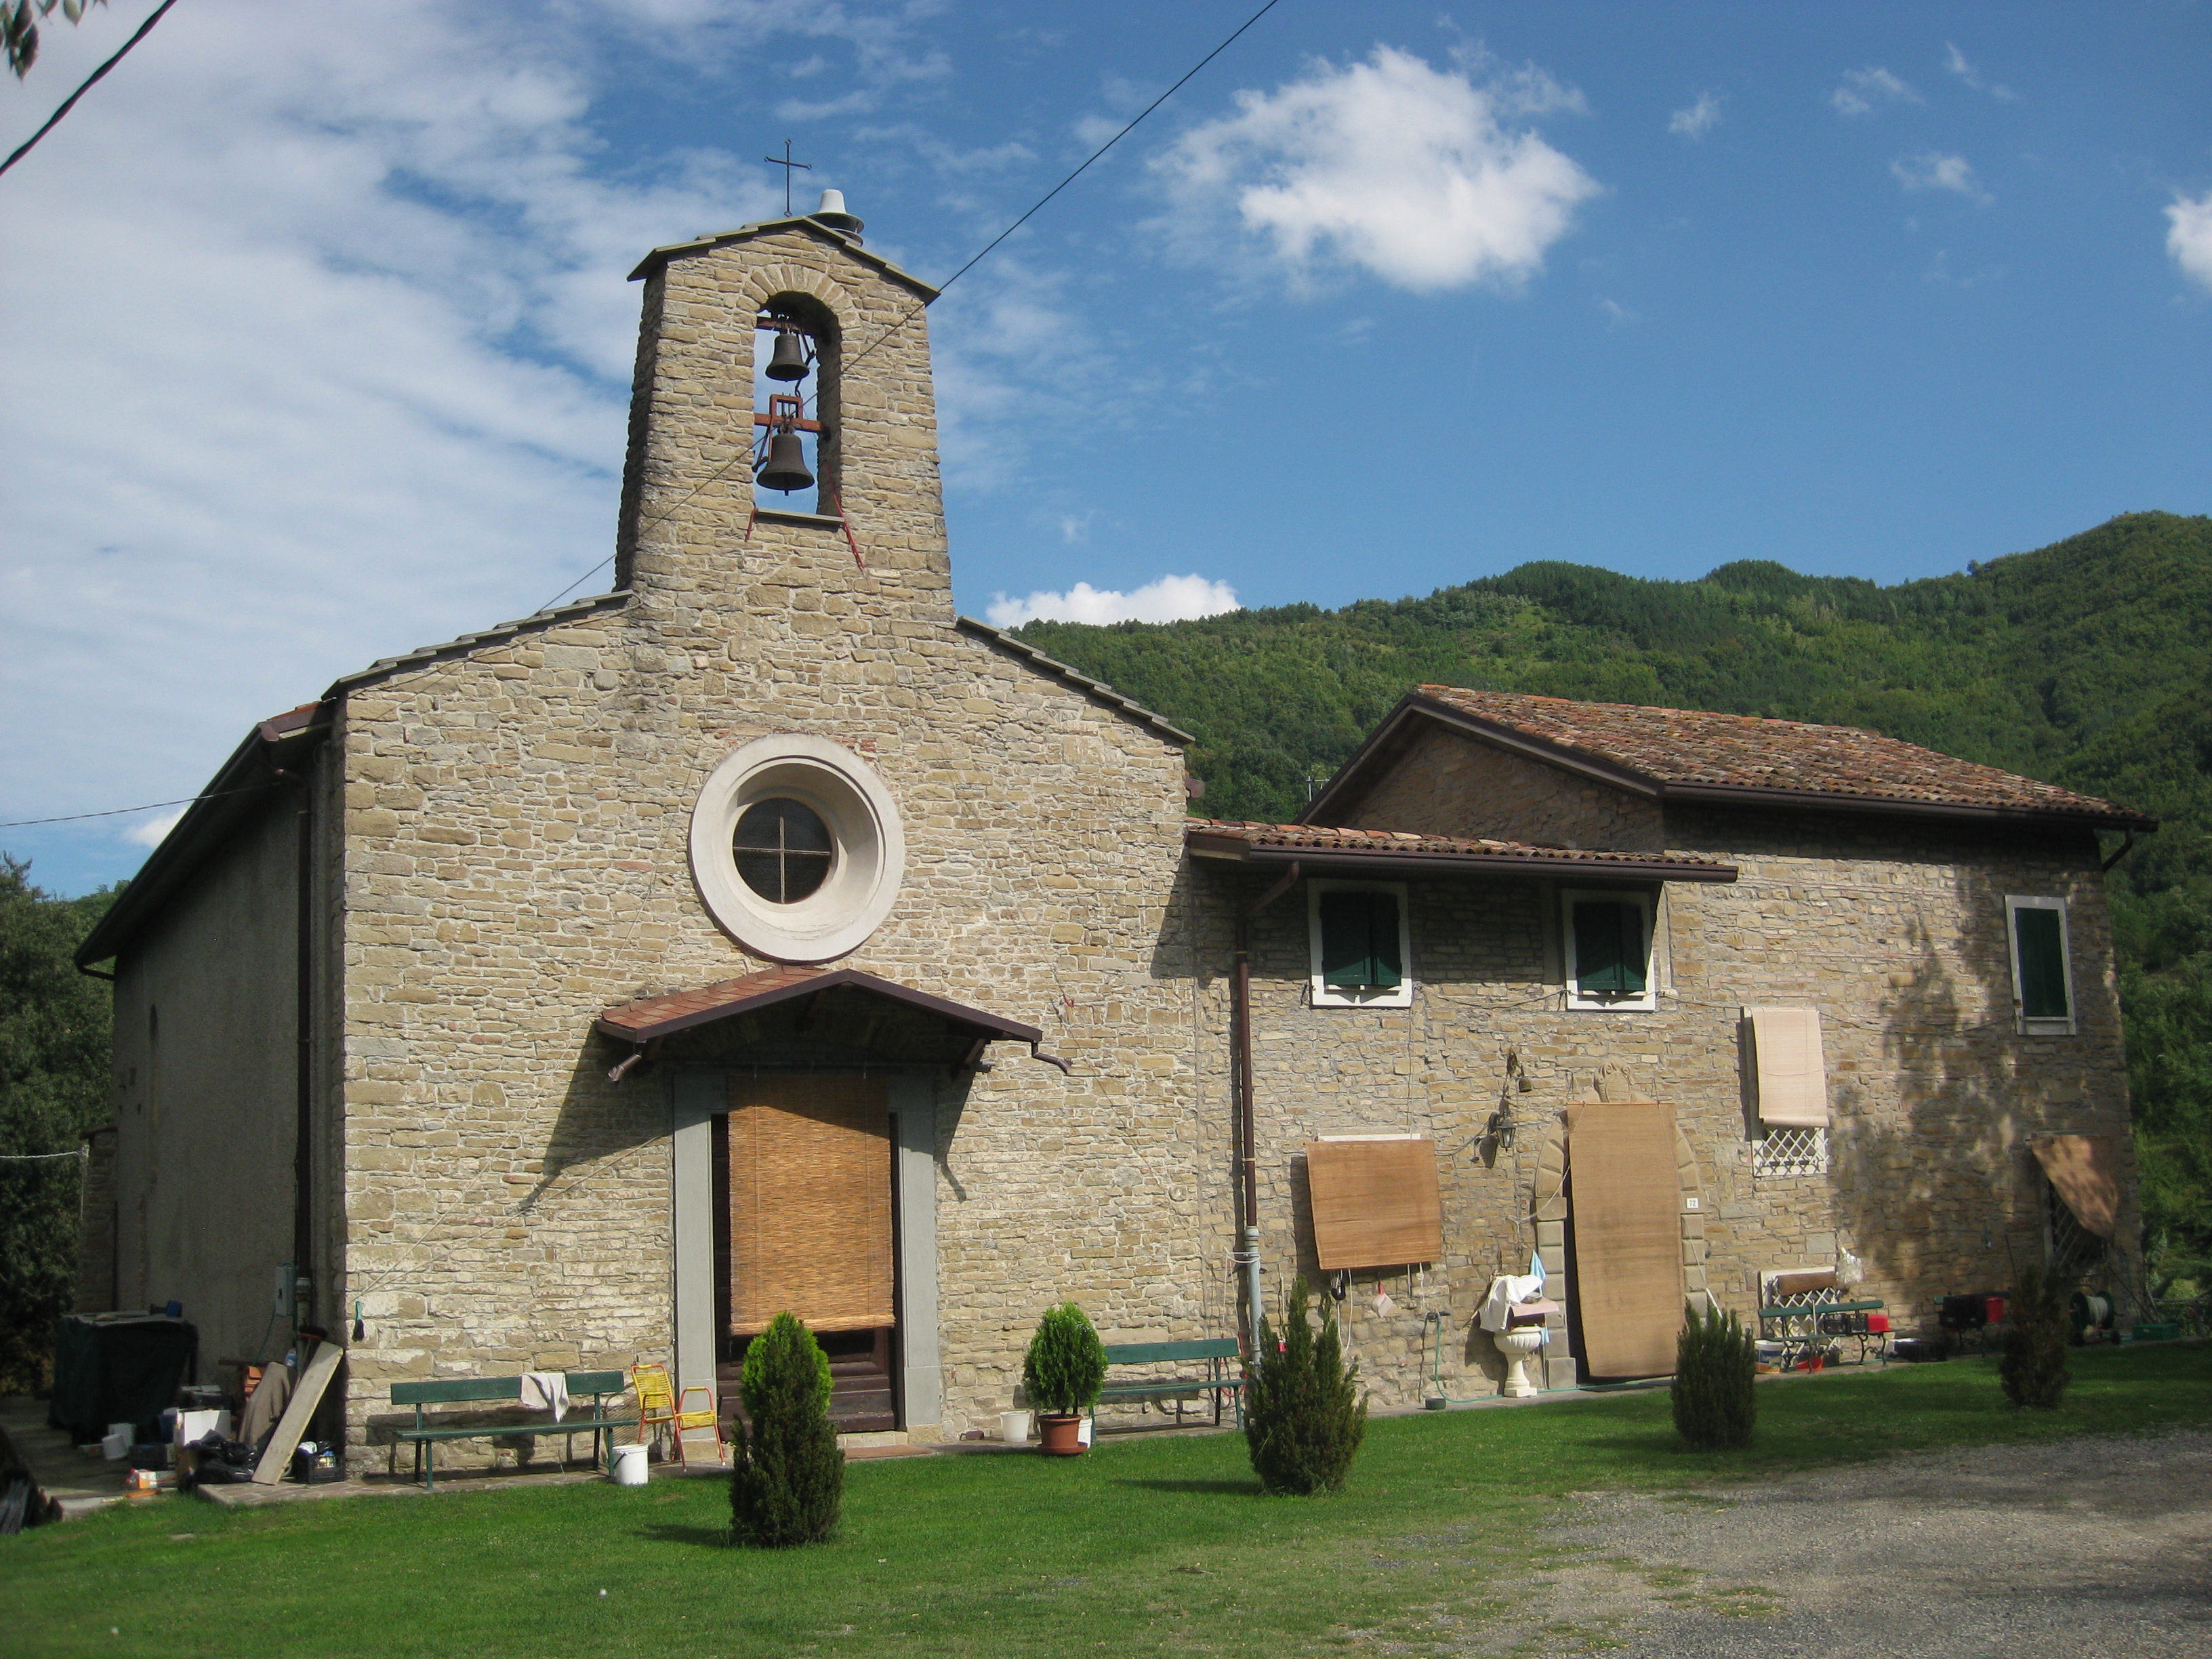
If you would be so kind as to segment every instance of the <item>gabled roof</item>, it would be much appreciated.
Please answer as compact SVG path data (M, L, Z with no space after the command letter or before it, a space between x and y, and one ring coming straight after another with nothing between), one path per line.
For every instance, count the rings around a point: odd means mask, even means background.
M1186 824L1186 847L1196 857L1264 866L1310 865L1316 874L1337 872L1465 874L1528 873L1600 875L1725 883L1737 879L1737 868L1716 860L1684 854L1574 849L1497 840L1459 838L1373 830L1200 820Z
M975 1046L996 1040L1028 1043L1032 1054L1066 1070L1065 1063L1037 1053L1042 1029L915 989L858 969L785 965L689 989L641 999L606 1009L594 1021L595 1030L640 1047L693 1027L767 1008L799 998L813 998L843 988L884 999L936 1017Z
M327 701L398 672L418 668L447 658L461 656L477 647L501 643L531 629L552 625L600 610L624 605L634 597L628 590L618 590L549 608L524 617L379 661L335 681L324 696Z
M1439 724L1636 793L1671 802L1808 808L2069 823L2097 829L2154 830L2157 821L2107 802L1861 729L1749 716L1425 685L1409 694L1311 805L1308 817L1344 812L1366 793L1421 724Z
M748 224L730 231L709 234L653 249L629 275L629 280L637 281L657 272L672 258L724 246L781 230L799 229L816 234L860 261L914 290L927 303L937 297L939 290L881 257L866 250L858 240L807 216L796 216Z
M1097 700L1146 725L1173 741L1187 744L1197 741L1194 735L1170 724L1162 716L1115 691L1109 684L1087 677L1071 666L1053 659L1006 631L968 617L958 617L955 626L1003 648L1035 668L1090 694Z

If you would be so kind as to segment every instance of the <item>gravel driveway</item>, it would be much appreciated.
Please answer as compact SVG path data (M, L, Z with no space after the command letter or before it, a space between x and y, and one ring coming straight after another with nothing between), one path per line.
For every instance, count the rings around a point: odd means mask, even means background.
M1876 1656L2094 1659L2212 1656L2212 1435L2193 1432L2153 1439L2102 1436L2048 1445L1905 1455L1863 1468L1690 1496L1580 1495L1567 1523L1551 1534L1559 1565L1540 1577L1547 1596L1481 1645L1492 1651L1857 1659Z

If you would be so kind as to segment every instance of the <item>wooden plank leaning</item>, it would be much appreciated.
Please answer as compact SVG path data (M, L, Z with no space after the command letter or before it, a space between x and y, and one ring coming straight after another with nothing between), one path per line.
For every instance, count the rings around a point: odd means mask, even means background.
M253 1485L275 1485L282 1477L346 1351L340 1344L325 1340L318 1345L252 1477Z

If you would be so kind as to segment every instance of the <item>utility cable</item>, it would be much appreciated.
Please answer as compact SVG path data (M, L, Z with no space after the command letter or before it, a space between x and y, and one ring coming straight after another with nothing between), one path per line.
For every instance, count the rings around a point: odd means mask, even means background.
M30 137L16 148L0 165L2 175L23 158L45 136L65 117L86 92L111 71L153 28L177 0L164 0L118 51L105 61L66 99Z
M118 809L27 820L0 822L0 829L32 826L65 822L73 822L154 810L165 806L186 805L203 800L232 795L258 792L280 786L270 783L243 787L240 788L210 792L196 796Z
M1279 3L1279 0L1265 0L1259 9L1052 188L942 283L931 300L921 301L842 363L841 369L851 368L897 333L1073 182ZM750 459L753 449L750 445L637 528L641 539L647 529L659 524L708 486L721 479L742 459ZM548 609L610 562L611 555L584 574L541 610Z

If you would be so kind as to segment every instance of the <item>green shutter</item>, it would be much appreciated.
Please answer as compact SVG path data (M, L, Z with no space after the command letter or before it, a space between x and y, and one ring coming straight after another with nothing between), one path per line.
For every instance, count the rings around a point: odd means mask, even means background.
M2018 960L2022 1014L2025 1018L2063 1020L2071 1017L2067 1000L2065 952L2062 913L2054 908L2020 907L2013 914Z
M1322 983L1328 989L1341 991L1396 988L1402 978L1397 903L1395 896L1388 893L1341 890L1321 894L1319 907L1322 935Z
M1577 990L1584 995L1641 995L1646 989L1646 956L1641 906L1632 902L1583 901L1573 905L1573 921Z
M1370 901L1370 988L1394 989L1401 984L1403 965L1401 958L1398 904L1395 894L1376 891L1364 896Z
M1322 981L1331 990L1357 989L1367 984L1370 961L1368 895L1352 891L1327 891L1320 895L1319 908L1322 933Z

